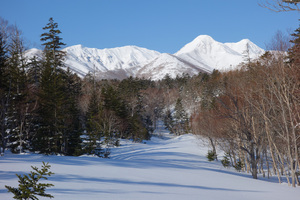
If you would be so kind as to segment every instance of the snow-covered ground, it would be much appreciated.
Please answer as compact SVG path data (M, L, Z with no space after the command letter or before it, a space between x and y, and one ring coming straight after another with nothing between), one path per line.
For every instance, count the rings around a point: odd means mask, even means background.
M153 137L151 141L145 143L133 143L129 141L123 140L120 147L113 149L111 159L103 159L96 157L80 157L46 156L34 154L24 155L16 155L8 153L4 157L0 157L0 199L12 199L12 194L8 193L4 185L17 186L17 181L16 173L20 174L27 173L31 170L30 166L36 166L40 167L43 161L51 163L51 171L56 174L51 176L47 182L56 185L46 191L50 193L58 200L71 200L80 199L91 200L95 199L118 200L189 200L217 200L215 199L230 200L241 199L245 200L262 199L266 200L299 199L300 195L300 187L296 188L288 187L287 184L277 184L275 176L271 180L261 178L258 180L253 180L249 174L239 173L231 169L227 169L223 168L220 162L208 162L205 156L207 152L208 148L192 135L185 135L176 137L166 136L162 129L161 137Z

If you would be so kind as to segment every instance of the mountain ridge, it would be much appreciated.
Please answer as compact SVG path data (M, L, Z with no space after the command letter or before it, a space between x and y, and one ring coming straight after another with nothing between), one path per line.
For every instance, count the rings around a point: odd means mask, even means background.
M81 44L68 47L63 49L67 54L65 63L70 69L81 77L83 77L90 72L97 74L97 78L102 79L123 79L130 76L155 80L161 80L167 73L173 78L184 73L191 75L199 74L199 72L210 73L215 69L224 71L234 68L239 64L245 60L245 56L250 56L251 59L257 59L265 51L253 43L248 38L235 43L222 43L214 40L211 36L205 35L200 35L192 41L184 46L174 54L162 53L133 45L113 48L98 49L85 47ZM26 52L26 57L31 57L36 56L41 58L42 51L37 49L31 49Z

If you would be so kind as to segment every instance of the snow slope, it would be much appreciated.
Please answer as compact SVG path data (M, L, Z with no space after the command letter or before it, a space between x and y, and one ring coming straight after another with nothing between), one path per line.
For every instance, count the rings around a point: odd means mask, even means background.
M128 46L106 49L87 48L81 45L77 45L65 48L67 55L65 63L73 71L77 73L80 77L84 77L87 73L95 71L99 79L123 79L130 76L139 77L150 78L154 80L162 79L167 73L172 77L186 73L193 75L201 72L211 72L215 69L222 70L228 70L234 68L239 64L245 60L246 51L248 48L250 58L254 59L263 54L264 50L260 48L247 39L242 40L236 43L221 43L216 41L211 37L207 35L200 35L191 42L186 45L174 55L165 53L162 54L158 52L135 46ZM29 49L26 54L29 58L35 56L41 57L41 50L35 49Z
M86 48L81 45L74 46L68 47L64 49L67 53L66 64L74 68L79 69L85 73L81 75L87 74L90 70L92 72L95 70L99 72L103 72L119 70L124 70L133 69L138 66L144 66L148 61L153 59L161 53L154 51L139 47L133 46L127 46L115 48L107 49ZM133 74L128 74L129 76Z
M205 156L208 148L204 145L192 135L184 135L177 137L165 137L162 139L155 137L150 141L145 144L139 143L133 143L129 141L123 140L120 147L113 150L111 159L102 159L95 157L67 157L35 155L19 155L7 154L3 157L0 157L0 199L12 199L12 195L5 190L4 185L17 186L17 178L14 174L29 173L31 165L36 166L40 166L42 161L48 162L52 165L51 170L55 173L47 182L52 183L56 186L47 191L54 196L56 200L69 200L80 199L95 200L93 199L120 200L196 200L202 199L209 200L214 200L218 199L227 200L245 200L262 199L267 200L298 199L300 195L300 188L292 188L284 184L275 183L276 176L269 180L267 179L253 180L249 174L239 173L231 169L226 169L221 166L220 162L208 162Z
M137 67L143 66L156 57L161 54L159 52L135 46L127 46L114 48L104 49L88 48L81 45L75 45L63 49L67 54L65 62L66 66L70 67L71 70L77 73L80 77L84 77L87 73L96 71L96 72L100 77L102 73L107 74L117 74L121 71L124 72L127 77L134 75ZM31 49L26 52L27 57L32 57L36 55L41 58L41 50Z
M159 80L163 79L168 73L171 78L176 78L177 75L182 75L183 73L191 75L191 76L199 73L200 72L210 72L208 71L204 71L203 69L196 66L171 54L164 53L162 54L161 54L152 61L144 66L144 67L140 68L136 74L137 77L143 78L147 78L151 77L152 80Z

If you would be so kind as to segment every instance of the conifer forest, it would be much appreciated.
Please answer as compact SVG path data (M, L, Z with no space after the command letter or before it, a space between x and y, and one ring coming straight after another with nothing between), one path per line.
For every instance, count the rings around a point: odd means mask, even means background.
M110 148L118 146L120 139L129 139L135 142L142 142L150 139L158 121L163 121L165 128L175 135L190 133L206 138L209 142L213 161L219 147L225 152L227 157L222 163L230 163L238 169L250 173L255 180L261 172L264 177L277 176L279 184L285 176L290 186L299 185L300 147L300 27L292 33L290 41L277 34L273 43L273 51L268 51L257 60L252 60L245 56L245 60L237 69L226 72L214 71L210 74L204 72L194 76L183 74L174 78L167 76L157 81L132 77L121 80L99 80L93 71L81 79L64 64L66 54L62 49L65 45L58 25L52 17L41 30L40 40L43 47L43 58L34 57L29 59L25 56L25 47L21 31L15 26L1 18L0 23L0 149L3 156L8 149L14 153L31 152L49 155L57 155L78 156L86 154L109 158Z

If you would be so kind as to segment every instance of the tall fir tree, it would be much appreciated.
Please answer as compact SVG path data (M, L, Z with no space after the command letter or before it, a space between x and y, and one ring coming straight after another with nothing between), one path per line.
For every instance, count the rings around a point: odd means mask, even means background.
M7 72L6 74L7 66L7 61L8 57L7 52L7 41L5 35L5 27L1 26L0 33L0 132L0 154L4 154L4 153L6 146L6 138L7 132L6 134L7 124L7 116L6 118L7 113L8 101L7 94L9 90L8 83ZM1 17L0 20L0 21L4 21ZM5 23L3 22L2 22L1 25Z
M47 154L54 153L64 153L64 145L63 133L65 128L66 128L64 123L65 113L63 108L67 97L64 88L64 83L63 76L65 72L63 72L65 52L61 51L62 46L66 44L61 42L62 38L60 38L61 31L58 28L58 24L54 22L53 18L50 18L48 24L43 28L46 32L41 35L41 41L43 41L44 51L43 50L44 58L41 75L41 80L39 88L39 122L40 120L38 134L35 143L35 149Z
M7 49L9 53L7 75L8 75L10 91L8 97L10 100L7 119L10 126L8 127L9 133L9 146L13 152L23 152L24 148L28 148L29 141L30 137L29 135L30 131L30 124L28 120L30 117L28 99L27 80L26 69L26 60L24 54L25 50L23 42L21 35L21 31L14 25L11 29L10 38L10 42Z
M182 104L182 102L181 98L178 98L176 102L175 109L174 117L175 127L174 126L175 133L180 135L181 134L187 133L189 129L189 121L186 113Z
M300 25L299 28L295 30L293 34L292 35L293 39L290 42L294 45L289 49L288 54L288 55L290 62L299 66L300 64Z
M84 144L83 148L83 152L89 154L93 153L96 148L101 149L101 138L103 135L100 128L101 117L102 107L97 89L95 84L93 84L92 91L91 90L92 93L89 101L88 110L86 114L86 141Z

